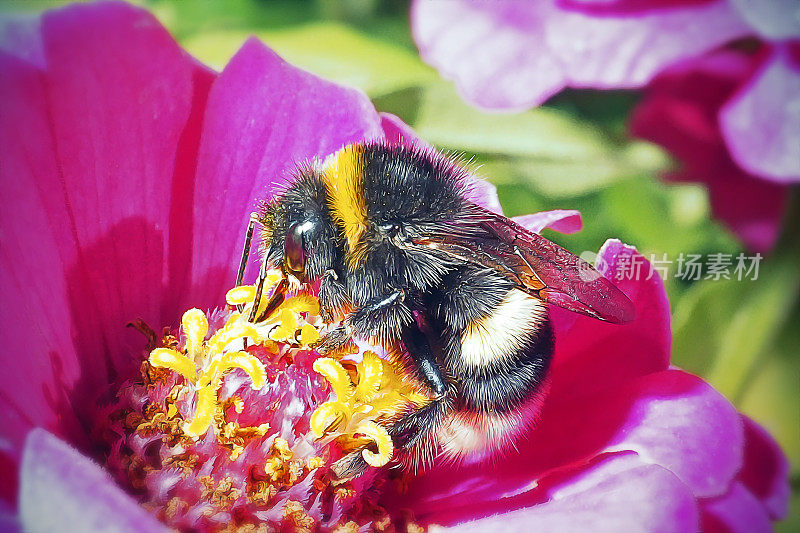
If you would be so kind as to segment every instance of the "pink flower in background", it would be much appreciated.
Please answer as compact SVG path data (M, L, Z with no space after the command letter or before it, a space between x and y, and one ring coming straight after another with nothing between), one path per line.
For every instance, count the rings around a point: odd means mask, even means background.
M68 525L75 530L166 531L98 466L107 459L90 429L103 422L104 407L95 400L137 374L142 337L124 326L137 317L152 325L177 324L184 309L217 307L233 280L247 220L257 198L266 198L298 161L328 154L349 142L384 138L391 142L416 142L412 132L395 117L378 114L363 93L326 82L289 65L255 40L248 41L220 74L211 72L183 52L154 18L142 10L116 2L66 7L17 27L0 47L0 140L3 201L0 323L5 344L0 361L6 373L0 388L0 527L40 531ZM613 326L555 309L553 313L558 341L552 376L552 391L535 431L512 452L491 462L452 466L440 464L425 474L407 478L408 492L384 492L382 506L396 518L409 508L420 523L477 528L537 524L544 530L628 530L632 528L693 531L699 527L764 531L786 512L788 465L772 438L699 378L669 367L670 331L668 301L659 277L633 280L616 280L637 306L638 319L627 326ZM622 263L641 258L633 248L610 240L599 253L599 268L611 278ZM521 221L536 231L548 226L571 232L581 227L578 213L563 211L529 216ZM475 200L499 210L492 186L477 181Z
M721 50L667 69L653 80L645 91L644 97L634 110L630 120L631 134L665 146L682 164L680 169L666 177L678 181L698 181L707 183L713 215L726 223L750 249L761 252L770 250L776 241L787 202L787 185L768 182L743 170L732 160L717 119L720 110L741 84L751 76L764 62L764 54L747 54L734 50Z
M739 65L717 62L715 75L728 80L724 98L720 96L704 113L707 126L716 131L714 153L726 161L700 172L696 161L713 157L702 152L709 144L683 142L680 152L667 142L663 145L681 158L686 168L683 177L709 184L715 211L754 250L766 250L774 243L783 211L783 190L752 178L762 178L781 185L800 182L800 20L794 0L561 0L488 2L461 0L429 2L417 0L412 7L412 29L422 57L448 78L454 79L464 99L487 109L519 110L539 105L565 87L606 89L643 87L668 66L689 71L694 61L703 61L702 55L741 38L758 39L763 45L756 64L744 72ZM661 114L649 127L640 120L636 128L650 131L644 136L651 140L671 135L658 129L678 130L685 125L662 122L676 117ZM754 205L740 211L741 202L728 203L728 199L748 197ZM682 95L694 90L705 94L706 88L696 84L683 87ZM662 98L668 97L664 83L651 89Z

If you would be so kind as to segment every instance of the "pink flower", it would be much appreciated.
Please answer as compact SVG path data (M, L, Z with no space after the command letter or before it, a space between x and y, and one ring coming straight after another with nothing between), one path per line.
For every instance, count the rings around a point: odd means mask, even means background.
M758 62L743 70L735 61L716 61L714 75L729 80L725 90L703 113L703 124L715 138L713 153L703 153L709 144L682 141L680 150L666 141L664 146L682 158L687 170L683 177L709 184L716 213L754 250L768 250L777 237L786 191L754 177L785 185L800 181L800 27L792 0L779 1L709 0L547 0L539 2L453 0L432 2L418 1L412 5L412 28L423 58L456 83L464 99L488 109L523 109L538 105L565 87L607 89L644 87L670 64L682 72L705 68L707 61L700 56L742 38L756 38L764 44ZM661 112L649 126L639 122L639 128L647 128L649 140L675 136L659 129L678 131L690 127L682 122L688 119ZM690 92L707 92L696 80L683 88L682 99L694 99ZM656 82L649 90L663 98L679 99ZM698 172L697 160L716 158L719 163ZM748 198L752 204L741 211L742 202L735 199ZM691 66L698 57L699 67Z
M0 527L39 531L68 527L75 530L166 531L145 508L115 483L97 464L109 460L91 427L116 427L106 419L108 405L96 401L138 375L141 336L124 325L137 317L153 325L176 324L184 309L218 307L233 281L247 219L256 199L267 197L296 162L325 155L350 142L384 138L391 142L418 142L397 118L378 114L362 93L326 82L290 66L255 40L248 41L220 74L212 73L183 52L148 13L121 3L99 3L52 11L16 32L0 53L0 138L2 191L2 324L4 380L0 386ZM762 531L786 512L788 464L772 439L700 379L668 366L670 335L668 301L658 277L615 280L637 305L638 319L625 327L608 325L558 310L553 311L558 340L551 391L538 425L518 450L488 463L470 463L457 468L442 463L419 477L409 477L407 493L384 492L381 505L397 519L409 508L420 522L476 528L534 520L547 530L607 529L696 530L698 526ZM599 268L610 277L624 264L640 263L646 275L649 266L631 247L610 240L599 253ZM529 227L577 231L581 221L575 212L550 212L523 219ZM491 186L477 182L475 201L499 209ZM370 491L384 483L389 472L379 470ZM292 420L285 435L303 430Z
M641 102L635 108L631 117L631 134L665 146L682 164L678 171L668 174L667 178L679 181L704 182L708 188L713 215L724 222L739 236L749 249L762 252L770 250L777 239L787 202L788 187L783 184L768 182L744 170L733 161L717 120L720 110L728 107L732 95L764 62L766 54L749 55L733 50L720 50L665 70L650 83Z

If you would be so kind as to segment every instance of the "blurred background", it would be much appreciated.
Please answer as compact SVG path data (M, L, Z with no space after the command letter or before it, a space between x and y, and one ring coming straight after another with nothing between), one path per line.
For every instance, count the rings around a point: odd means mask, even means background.
M292 0L280 1L238 0L216 1L144 0L133 2L149 8L193 56L219 71L250 34L255 35L291 63L323 77L364 90L378 110L397 114L425 140L443 150L464 154L481 175L495 184L507 217L552 209L577 209L583 214L584 230L570 236L548 231L545 236L577 254L596 250L611 236L636 246L645 257L671 260L665 282L673 311L673 363L704 377L743 411L766 427L778 440L791 460L794 494L789 519L777 527L783 531L800 531L800 353L800 223L797 188L788 190L789 205L776 246L762 252L757 279L689 279L676 275L679 256L718 254L753 255L728 228L712 217L708 189L701 184L666 182L662 178L682 165L657 145L633 139L629 132L630 114L642 97L640 90L564 90L539 107L519 113L484 113L462 101L452 84L421 60L410 30L408 2L383 0ZM64 2L0 2L3 10L41 10Z

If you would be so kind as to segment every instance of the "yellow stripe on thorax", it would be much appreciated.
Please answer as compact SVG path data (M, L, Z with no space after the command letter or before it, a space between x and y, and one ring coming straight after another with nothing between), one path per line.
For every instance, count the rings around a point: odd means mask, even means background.
M332 215L337 224L341 226L346 238L352 261L357 262L360 255L358 244L367 226L366 221L366 215L362 190L362 180L364 147L360 145L350 145L341 149L326 160L323 171L323 179L327 189L329 206Z

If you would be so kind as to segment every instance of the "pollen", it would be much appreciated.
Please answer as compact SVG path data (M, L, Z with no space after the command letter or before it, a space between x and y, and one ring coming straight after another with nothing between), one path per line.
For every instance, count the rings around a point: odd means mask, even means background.
M395 365L370 351L365 351L361 362L357 363L352 370L352 377L340 361L326 357L317 359L313 366L314 370L322 374L329 383L335 398L320 405L313 413L310 422L311 430L317 439L337 439L344 449L362 448L362 456L369 465L379 467L388 463L394 452L393 442L386 428L408 406L420 407L430 402L430 398L418 392L418 388L396 369ZM370 443L378 448L377 453L369 449Z
M360 524L364 531L388 518L384 510L375 504L374 487L353 481L333 480L333 465L342 453L358 453L369 466L384 467L396 453L387 427L412 404L423 405L429 399L416 392L418 386L403 375L403 368L370 352L337 351L335 357L320 357L314 345L331 326L323 322L317 297L280 284L281 272L268 271L257 313L252 313L256 291L254 284L235 287L226 293L227 308L206 313L196 308L184 312L177 332L167 329L160 340L154 334L141 366L141 379L122 386L107 418L109 425L109 468L144 496L145 505L161 520L177 530L229 531L265 527L269 530L331 531L349 524ZM276 290L286 290L282 303L266 314L266 307ZM321 509L333 509L329 517ZM198 486L203 496L198 502Z

